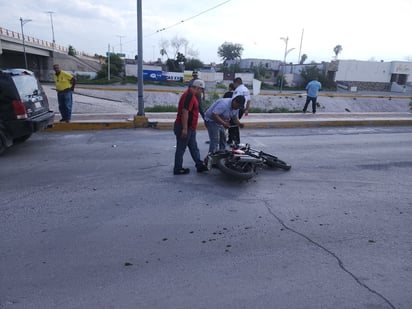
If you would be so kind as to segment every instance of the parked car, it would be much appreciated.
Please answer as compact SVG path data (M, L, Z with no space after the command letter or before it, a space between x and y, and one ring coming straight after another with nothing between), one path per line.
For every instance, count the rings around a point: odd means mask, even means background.
M0 155L7 148L18 142L22 142L28 139L34 133L38 131L52 126L54 122L54 112L49 109L49 105L47 97L42 87L32 71L22 69L0 69Z

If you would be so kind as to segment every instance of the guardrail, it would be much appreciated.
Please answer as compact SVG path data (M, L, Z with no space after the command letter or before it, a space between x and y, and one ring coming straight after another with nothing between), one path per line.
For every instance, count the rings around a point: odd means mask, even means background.
M25 43L29 43L40 46L46 48L61 52L68 53L68 48L60 45L54 44L54 43L39 39L26 35L25 34L24 39ZM23 38L21 33L10 30L0 27L0 36L2 36L21 41L23 41Z

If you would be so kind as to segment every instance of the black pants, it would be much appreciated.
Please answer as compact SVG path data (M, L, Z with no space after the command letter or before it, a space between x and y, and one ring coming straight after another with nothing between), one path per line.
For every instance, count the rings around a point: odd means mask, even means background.
M311 97L307 96L305 105L303 109L303 112L306 112L308 106L310 102L311 100L312 102L312 112L315 113L316 113L316 105L317 97Z
M240 130L238 126L235 126L233 125L236 125L236 123L234 123L231 119L230 124L230 125L235 127L231 127L228 130L228 143L233 143L231 142L240 143ZM241 119L244 113L244 110L239 110L239 113L238 118Z

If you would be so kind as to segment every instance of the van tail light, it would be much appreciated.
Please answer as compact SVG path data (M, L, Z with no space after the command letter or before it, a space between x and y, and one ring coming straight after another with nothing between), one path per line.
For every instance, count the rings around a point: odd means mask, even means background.
M23 102L19 100L13 100L13 109L16 116L16 119L26 119L28 118L26 109Z

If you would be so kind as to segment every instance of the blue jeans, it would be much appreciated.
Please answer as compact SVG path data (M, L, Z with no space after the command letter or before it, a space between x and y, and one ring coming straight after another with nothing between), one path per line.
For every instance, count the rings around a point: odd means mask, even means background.
M174 133L176 136L176 148L174 166L174 170L178 170L182 168L183 162L183 157L187 146L188 147L192 158L195 163L196 167L202 166L203 162L200 158L200 154L197 143L196 136L196 131L189 128L188 127L187 138L181 138L182 130L182 126L179 124L174 124Z
M73 101L72 96L73 91L66 91L64 92L58 92L57 97L58 95L58 100L59 110L63 121L69 121L71 120L72 108Z
M207 128L210 141L209 148L209 153L212 153L219 150L223 150L226 149L226 137L225 128L221 125L217 123L214 121L206 121L205 124L206 128Z
M313 97L307 96L304 108L303 107L303 112L306 112L308 106L311 101L312 101L312 112L315 113L316 113L316 105L317 97Z

